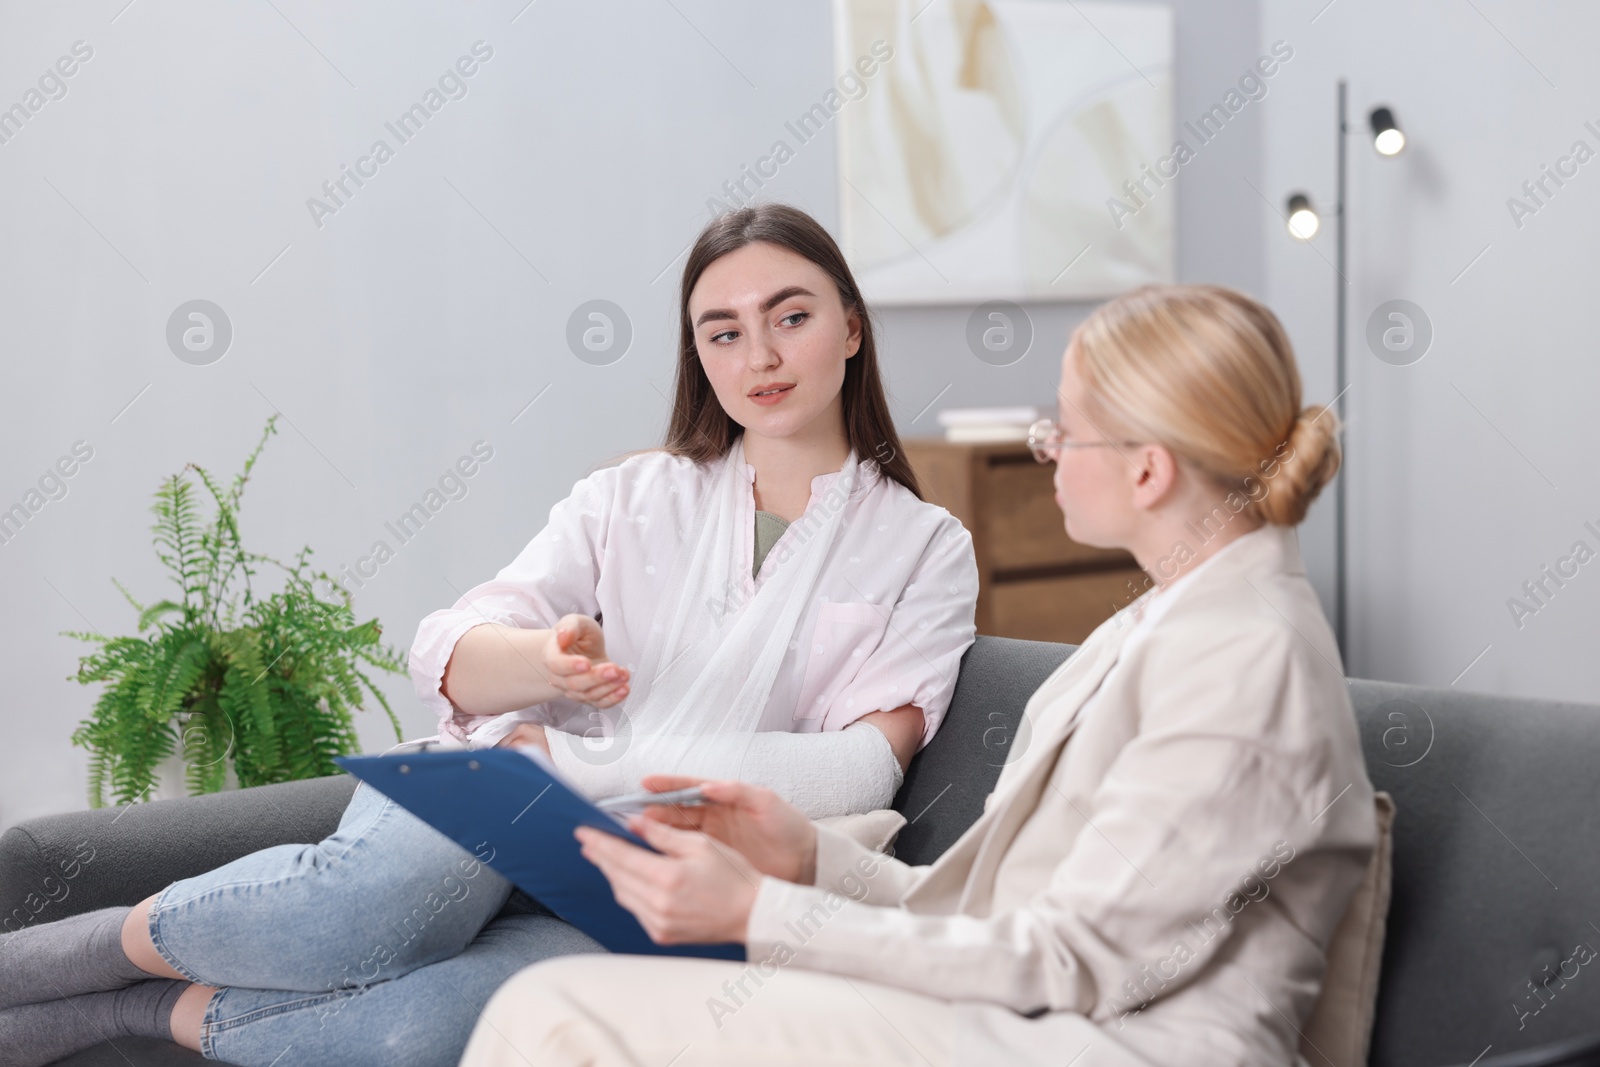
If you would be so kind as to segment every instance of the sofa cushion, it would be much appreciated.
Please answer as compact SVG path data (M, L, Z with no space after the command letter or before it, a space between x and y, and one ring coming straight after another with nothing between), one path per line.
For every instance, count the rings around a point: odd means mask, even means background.
M1311 1064L1331 1063L1343 1067L1365 1066L1375 1011L1391 884L1392 832L1396 808L1390 796L1380 791L1375 796L1375 816L1379 837L1367 870L1330 942L1323 985L1311 1017L1302 1034L1301 1055Z
M146 1038L119 1038L112 1041L105 1041L57 1062L53 1067L194 1067L209 1062L200 1054L169 1041Z

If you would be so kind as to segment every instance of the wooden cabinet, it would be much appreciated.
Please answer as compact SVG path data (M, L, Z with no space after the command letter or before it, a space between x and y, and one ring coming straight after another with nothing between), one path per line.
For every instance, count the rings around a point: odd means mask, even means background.
M903 444L927 500L949 509L972 533L980 581L977 609L978 633L1026 639L1079 643L1099 624L1148 588L1151 581L1126 552L1081 545L1066 536L1062 515L1054 500L1053 466L1038 464L1025 443L967 444L948 442L940 438L912 438Z

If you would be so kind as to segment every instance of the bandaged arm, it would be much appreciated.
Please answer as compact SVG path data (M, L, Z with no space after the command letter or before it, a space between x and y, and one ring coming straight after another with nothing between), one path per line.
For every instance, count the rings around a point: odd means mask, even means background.
M643 775L662 771L711 778L735 779L769 787L812 819L889 808L903 779L903 771L885 734L869 723L857 722L843 729L814 733L767 731L733 737L707 736L691 740L682 759L670 761L674 766L659 766L661 750L648 744L635 745L610 762L599 763L582 751L582 739L546 726L551 756L562 776L592 800L636 791Z

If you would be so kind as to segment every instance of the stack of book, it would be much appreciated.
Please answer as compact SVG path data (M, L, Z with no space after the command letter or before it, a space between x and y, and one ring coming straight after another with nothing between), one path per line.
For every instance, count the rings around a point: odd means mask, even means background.
M1037 407L1011 407L946 409L938 413L937 420L944 430L945 439L950 442L979 443L1018 441L1026 440L1029 426L1045 416Z

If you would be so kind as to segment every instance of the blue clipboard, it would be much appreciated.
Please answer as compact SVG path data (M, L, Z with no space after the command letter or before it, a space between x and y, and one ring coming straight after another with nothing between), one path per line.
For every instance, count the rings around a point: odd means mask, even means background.
M741 961L746 958L743 944L660 945L652 941L634 916L618 904L603 873L583 857L573 831L579 825L595 827L649 849L648 844L558 780L531 759L512 750L484 749L336 758L337 763L466 849L535 899L615 953L706 957Z

